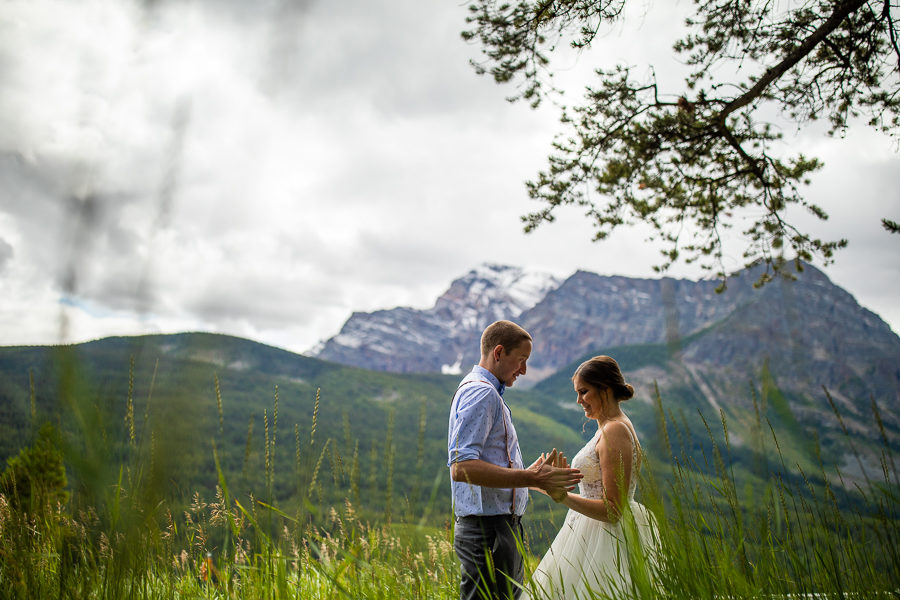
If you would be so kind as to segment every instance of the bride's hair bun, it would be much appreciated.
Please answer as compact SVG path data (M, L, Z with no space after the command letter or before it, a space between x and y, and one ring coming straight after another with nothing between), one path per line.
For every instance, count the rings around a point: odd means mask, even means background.
M617 362L608 355L596 356L581 364L574 373L573 378L580 377L585 383L599 389L611 388L618 401L624 401L630 399L634 396L635 390L631 384L626 383Z

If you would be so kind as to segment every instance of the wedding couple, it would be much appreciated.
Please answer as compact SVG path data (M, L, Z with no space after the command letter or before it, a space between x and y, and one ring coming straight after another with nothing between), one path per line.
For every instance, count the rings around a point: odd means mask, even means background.
M587 418L597 421L597 433L574 457L570 466L562 453L554 449L525 468L508 407L502 397L505 389L526 373L526 364L532 350L532 337L523 328L509 321L497 321L486 328L481 338L481 360L459 385L450 408L448 447L456 521L454 547L461 565L460 599L541 598L564 599L589 598L602 594L627 595L633 576L631 556L653 554L653 519L645 507L633 500L642 452L633 426L619 405L634 395L633 386L626 384L616 361L606 356L595 357L578 366L572 378L577 401ZM522 518L530 489L542 492L569 508L564 524L528 583L524 581ZM580 494L572 493L578 484Z

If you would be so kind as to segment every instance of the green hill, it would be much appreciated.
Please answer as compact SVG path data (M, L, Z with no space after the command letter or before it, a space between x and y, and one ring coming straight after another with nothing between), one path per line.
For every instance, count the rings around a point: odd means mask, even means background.
M432 518L449 515L449 474L446 464L446 432L449 403L459 377L438 375L397 375L337 365L238 338L210 334L187 334L110 338L70 347L0 347L0 412L3 416L0 440L0 459L13 457L42 422L53 421L66 433L70 479L76 485L104 486L117 480L119 464L132 465L155 494L186 503L196 491L208 499L214 496L218 478L213 451L214 445L231 494L241 497L251 493L278 506L296 506L304 497L324 506L354 499L371 516L385 513L422 516L427 509ZM578 433L519 402L533 393L511 389L509 397L525 455L532 456L547 448L578 445ZM319 486L311 486L314 472Z
M379 373L322 361L239 338L201 333L110 338L69 347L0 347L0 458L8 459L30 442L40 424L50 420L64 433L64 452L71 486L110 502L104 495L120 480L146 503L158 502L177 510L198 497L212 500L220 483L216 457L230 495L250 504L249 496L288 512L322 513L349 500L365 518L444 524L450 519L449 474L446 464L447 413L458 376ZM630 380L633 374L642 392L625 406L640 434L654 476L671 478L678 467L714 474L717 451L741 488L762 488L773 473L821 488L824 482L816 448L793 418L774 381L765 381L758 391L760 419L735 404L725 408L730 443L726 448L722 424L693 379L683 373L666 345L642 345L602 350L617 358ZM507 394L526 461L555 446L572 457L592 432L575 404L570 377L579 359L531 389L510 389ZM531 520L538 549L557 527L564 513L539 494L532 494ZM667 382L662 398L652 395L654 373ZM774 444L756 439L776 433L784 460L776 457ZM841 505L853 505L853 494L836 490ZM665 427L660 419L660 407L666 416Z
M523 400L523 406L542 414L562 426L578 433L586 441L596 430L591 423L582 431L585 421L582 410L576 403L571 378L578 365L595 355L606 354L615 357L627 379L639 390L635 398L622 405L635 425L654 476L670 479L675 476L673 471L681 467L713 477L717 476L716 453L721 453L723 462L740 489L762 489L775 477L820 494L826 486L843 508L853 508L858 501L856 487L881 483L883 473L870 463L866 472L870 480L861 475L856 464L846 462L849 455L864 461L883 452L887 445L865 438L836 435L832 430L840 428L839 418L832 414L832 422L818 432L819 423L801 423L790 408L791 403L809 402L809 398L786 398L791 392L782 391L767 368L742 382L731 382L733 402L718 407L711 405L704 389L704 374L689 371L679 359L679 349L662 344L643 344L602 349L587 353L534 386Z

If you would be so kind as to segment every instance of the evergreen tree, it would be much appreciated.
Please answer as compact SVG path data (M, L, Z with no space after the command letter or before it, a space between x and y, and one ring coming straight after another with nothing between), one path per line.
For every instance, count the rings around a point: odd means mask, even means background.
M68 501L67 480L66 473L61 454L56 445L56 430L51 424L45 424L39 431L33 445L23 448L18 455L8 460L8 466L0 477L0 494L6 496L12 506L30 512L38 512L57 503L64 504Z
M553 218L557 205L582 205L596 226L595 239L603 239L620 226L644 221L653 227L654 238L663 243L661 271L677 260L694 261L724 277L728 274L722 262L722 232L742 218L747 220L745 263L766 262L765 280L786 266L785 250L805 261L831 262L834 251L846 245L846 240L821 240L791 224L785 213L791 206L801 206L820 219L828 218L822 208L804 198L799 189L823 163L802 153L782 158L774 149L782 134L762 117L773 109L798 126L820 119L829 121L829 135L846 130L857 117L865 117L870 125L894 137L900 120L900 54L897 0L810 0L788 3L759 0L696 0L693 15L687 21L688 35L674 43L674 51L691 68L680 89L661 90L653 74L641 79L630 66L596 69L597 81L588 86L582 105L563 109L564 132L556 140L548 166L527 184L529 195L543 203L543 208L523 217L526 232ZM587 49L604 26L622 18L626 0L473 0L463 38L480 42L485 60L474 64L478 73L491 75L497 83L518 82L512 100L524 99L536 106L553 91L550 55L561 43ZM883 225L889 231L898 231L895 223L885 218Z

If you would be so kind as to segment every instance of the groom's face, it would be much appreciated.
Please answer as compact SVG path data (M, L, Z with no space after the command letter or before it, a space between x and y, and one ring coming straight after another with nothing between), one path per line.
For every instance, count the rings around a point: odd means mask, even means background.
M496 375L500 381L508 387L512 386L519 375L524 375L526 372L528 359L532 350L532 343L526 340L511 350L507 351L501 347L499 362Z

